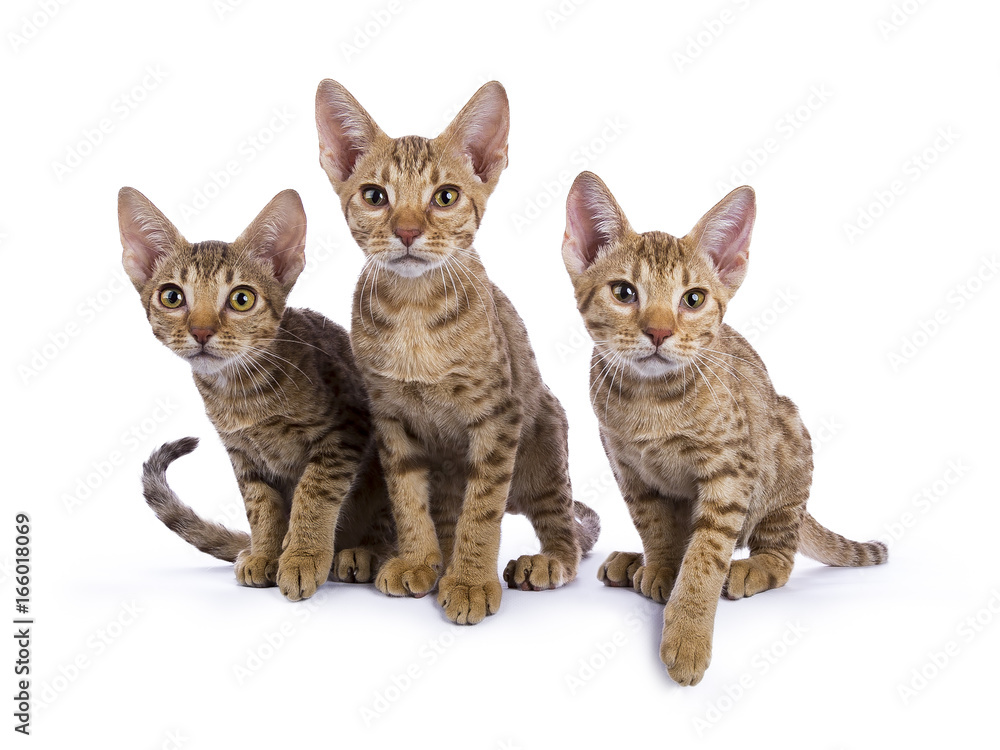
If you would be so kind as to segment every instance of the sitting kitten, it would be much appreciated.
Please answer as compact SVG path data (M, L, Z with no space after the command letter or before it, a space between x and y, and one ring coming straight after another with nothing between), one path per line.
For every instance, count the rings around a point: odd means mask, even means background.
M796 550L830 565L859 566L885 563L888 551L881 542L856 543L821 527L805 510L812 474L811 440L792 401L776 394L762 361L746 340L722 321L726 306L744 278L755 211L754 192L748 187L737 188L710 210L688 235L678 239L662 232L635 233L608 189L597 176L585 171L577 177L569 192L563 255L586 327L596 343L591 364L591 389L602 441L643 545L644 554L615 552L601 566L598 577L609 586L629 586L666 606L660 655L672 678L685 686L699 683L710 660L715 610L720 593L734 600L784 585L789 578ZM751 548L748 559L731 560L736 546Z
M172 460L193 450L198 440L191 438L169 443L153 453L143 470L146 501L170 528L203 551L234 563L238 582L251 586L277 586L292 601L311 596L328 576L334 561L334 530L338 525L334 576L342 580L370 581L374 555L391 548L388 502L370 430L369 406L345 330L315 312L285 307L285 300L304 265L305 216L297 193L288 189L275 197L235 242L188 243L168 219L138 191L126 187L119 192L119 215L124 267L140 295L155 337L190 364L209 417L227 448L246 506L252 534L248 537L202 520L178 500L165 481L165 470Z
M399 555L381 567L375 583L385 594L423 596L438 584L438 599L450 621L472 624L497 611L502 595L496 568L503 511L527 515L541 541L541 554L521 556L507 565L503 576L510 587L539 590L561 586L575 578L581 556L594 546L600 523L592 509L572 500L567 465L567 421L561 405L543 383L522 322L507 297L491 283L472 244L489 196L507 162L508 105L504 89L496 82L483 85L438 138L389 138L342 85L327 79L319 85L316 101L321 163L337 193L352 233L368 259L356 289L352 325L353 348L371 397L373 420L399 538Z

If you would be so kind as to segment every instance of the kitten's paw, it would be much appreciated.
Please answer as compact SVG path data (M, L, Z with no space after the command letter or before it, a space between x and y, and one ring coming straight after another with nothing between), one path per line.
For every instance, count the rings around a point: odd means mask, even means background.
M330 580L352 583L370 583L373 579L375 570L377 566L377 558L369 549L359 547L342 550L336 554L330 574Z
M636 572L643 564L643 553L636 553L615 551L609 555L599 568L597 576L606 586L615 587L634 587L633 580Z
M677 568L670 566L640 565L633 574L633 587L644 596L649 598L659 603L664 604L669 600L672 589L677 576Z
M664 626L660 650L660 657L672 679L682 686L692 686L699 683L711 661L712 639L712 621L707 626L697 619L692 618L668 604L664 614Z
M458 580L455 576L445 575L441 580L439 586L438 602L444 608L447 618L457 624L476 624L497 611L501 602L502 589L499 580L470 584Z
M252 587L268 587L275 586L278 568L278 559L259 554L253 554L248 548L240 552L235 562L234 571L239 584Z
M767 559L765 555L752 555L746 559L732 560L727 578L722 590L722 596L733 600L752 596L761 592L784 585L789 576L790 568L782 565L771 565L773 558Z
M544 554L523 555L516 559L509 562L504 571L503 578L509 588L517 588L521 590L545 590L559 587L567 583L574 577L561 560Z
M327 578L332 564L332 551L320 550L309 550L289 548L284 551L278 560L277 583L282 594L292 601L311 597Z
M440 573L441 567L440 555L428 555L424 562L415 561L400 557L391 558L380 568L376 577L376 587L385 594L392 596L411 596L417 598L423 597L433 589Z

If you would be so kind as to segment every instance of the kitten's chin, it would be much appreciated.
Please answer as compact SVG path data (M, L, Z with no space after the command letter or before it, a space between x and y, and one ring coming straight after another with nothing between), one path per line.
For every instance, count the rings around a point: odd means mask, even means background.
M437 268L443 261L437 257L426 257L412 252L401 252L393 253L391 257L380 258L380 263L385 269L405 278L415 278Z
M205 352L199 352L190 356L185 356L194 373L201 375L214 375L220 372L229 364L229 360L222 357Z
M675 360L666 359L661 356L655 354L648 356L630 360L629 364L636 375L643 378L654 378L666 376L678 373L683 369L683 364Z

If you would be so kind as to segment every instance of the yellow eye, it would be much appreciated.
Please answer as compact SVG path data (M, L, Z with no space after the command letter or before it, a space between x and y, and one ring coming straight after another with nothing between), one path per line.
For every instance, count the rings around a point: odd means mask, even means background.
M254 293L248 288L242 287L231 292L229 299L229 303L232 308L237 311L242 312L250 310L253 306L256 298Z
M707 291L700 289L692 289L685 293L682 298L683 303L690 309L695 309L701 306L707 297Z
M182 291L176 286L168 286L160 291L159 299L165 308L174 309L181 307L184 303L184 296Z
M440 207L450 207L458 200L459 194L458 188L450 187L443 187L436 192L433 198L434 204Z
M373 186L369 185L362 188L361 193L364 200L369 204L377 207L387 204L387 196L385 190L377 186Z
M612 295L620 302L627 304L637 302L638 298L638 294L636 289L631 283L624 281L616 281L611 284Z

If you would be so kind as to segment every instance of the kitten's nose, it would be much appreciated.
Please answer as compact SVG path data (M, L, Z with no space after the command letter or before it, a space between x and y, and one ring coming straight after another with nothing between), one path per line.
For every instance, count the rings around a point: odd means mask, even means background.
M658 348L666 339L672 336L673 332L671 329L656 329L651 327L644 329L644 333L649 336L654 344L654 346Z
M397 227L394 232L408 249L411 246L415 239L422 234L422 230L419 228L413 228Z
M188 330L198 343L204 346L215 332L215 330L211 328L199 327L193 327Z

